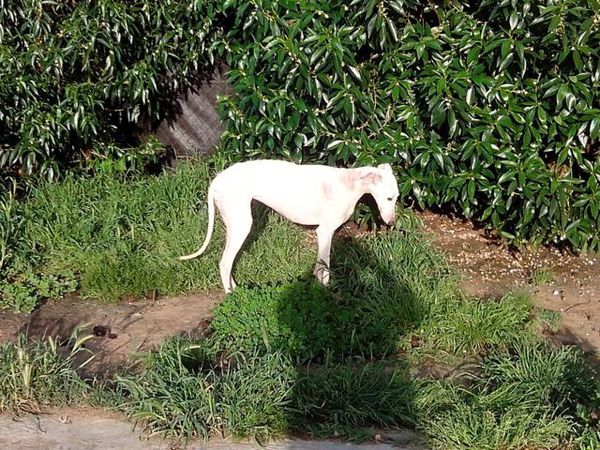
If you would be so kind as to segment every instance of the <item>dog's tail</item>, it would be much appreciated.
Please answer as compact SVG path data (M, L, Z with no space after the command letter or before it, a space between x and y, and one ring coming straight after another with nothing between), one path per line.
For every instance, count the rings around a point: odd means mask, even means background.
M180 256L178 260L187 260L195 258L201 255L205 251L209 244L213 231L215 219L215 212L214 195L213 188L212 184L209 188L207 197L208 209L208 225L207 234L204 242L199 250L192 254L184 256Z

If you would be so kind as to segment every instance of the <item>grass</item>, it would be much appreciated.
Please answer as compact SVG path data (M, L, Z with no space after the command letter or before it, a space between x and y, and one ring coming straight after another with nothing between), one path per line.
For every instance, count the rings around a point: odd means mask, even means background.
M475 381L465 387L444 381L433 382L419 393L418 408L422 417L420 421L431 438L434 448L449 449L557 448L573 440L574 436L583 435L582 424L585 429L585 420L577 416L585 404L591 405L594 391L599 385L580 351L574 348L553 348L542 342L523 341L506 350L494 350L482 360L473 376Z
M167 342L147 358L147 369L143 377L135 374L118 378L120 385L128 394L124 408L131 419L142 424L151 433L183 439L199 437L207 438L212 434L226 430L233 435L249 435L267 437L286 430L285 409L288 394L293 385L295 371L290 359L280 353L270 353L260 357L253 355L240 355L231 357L228 367L224 368L216 366L214 350L207 342L191 342L180 339L174 339Z
M523 340L501 349L494 348L462 376L459 382L448 379L414 378L406 362L395 359L368 360L357 355L342 361L327 356L321 362L299 365L283 351L223 353L215 336L201 341L191 341L179 338L169 341L150 356L144 373L120 379L121 386L127 394L124 408L130 417L144 425L149 432L186 439L221 434L266 439L282 434L309 432L317 436L346 435L368 437L373 435L365 431L372 427L415 426L426 434L433 449L490 449L595 448L598 425L594 413L600 404L600 385L580 352L574 348L553 348L542 342Z
M0 412L8 410L16 412L37 412L45 405L63 405L78 402L88 394L90 387L79 376L77 370L81 369L92 357L85 349L85 343L90 337L79 337L77 329L68 341L61 344L58 340L49 338L43 341L30 342L21 334L15 343L4 343L0 345Z
M600 408L600 384L581 353L572 348L552 348L539 335L539 325L557 326L558 316L535 308L527 294L511 293L498 300L465 297L445 260L422 233L414 216L403 210L394 230L363 238L336 238L333 248L331 285L326 288L316 284L312 275L315 253L303 229L257 208L255 230L235 269L240 286L216 308L208 337L200 341L174 337L146 357L143 372L121 373L116 380L83 383L75 370L81 362L83 340L75 338L61 348L59 341L28 342L24 339L0 347L0 409L37 410L44 405L83 401L96 405L117 407L150 433L182 439L206 438L216 433L265 439L282 434L309 432L316 436L369 437L372 427L413 426L424 432L433 448L448 449L597 448L600 441L597 412ZM29 311L41 298L56 297L76 288L85 296L111 301L126 297L140 297L156 290L163 295L218 288L217 260L223 245L223 229L218 225L207 255L185 263L175 258L195 250L202 241L206 227L205 196L211 167L185 165L158 177L121 179L104 175L88 179L68 179L59 184L42 185L23 203L6 196L0 213L2 269L0 284L3 306ZM421 374L430 365L456 368L441 381Z
M177 257L197 249L204 238L207 222L205 199L209 175L208 164L198 166L184 165L173 171L158 177L124 179L103 175L88 179L70 178L59 184L41 184L27 200L16 207L10 200L5 201L6 215L20 218L17 240L3 246L4 252L11 255L1 279L7 284L25 285L19 281L28 273L61 279L71 288L78 285L82 296L112 301L127 297L139 298L154 292L171 295L192 291L220 288L217 263L223 244L224 234L221 226L217 226L207 254L190 262L180 262ZM289 281L298 276L314 257L315 250L304 245L305 236L302 229L262 210L256 210L256 222L261 226L259 237L255 231L252 242L239 259L236 269L238 279L248 284ZM26 303L19 299L25 295L7 290L2 306L28 311L36 305L30 298ZM16 232L11 228L6 235L14 236Z
M530 279L531 286L538 287L547 285L553 282L555 277L551 269L547 267L542 267L532 272Z

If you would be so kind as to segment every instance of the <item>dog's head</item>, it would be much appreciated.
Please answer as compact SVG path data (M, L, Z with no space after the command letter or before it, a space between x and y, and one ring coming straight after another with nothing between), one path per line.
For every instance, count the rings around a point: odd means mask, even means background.
M371 167L365 168L363 174L361 174L361 180L364 184L365 191L371 194L376 202L382 218L386 224L391 225L395 222L395 212L396 202L399 195L398 184L393 172L391 165L387 164L381 164L376 167Z

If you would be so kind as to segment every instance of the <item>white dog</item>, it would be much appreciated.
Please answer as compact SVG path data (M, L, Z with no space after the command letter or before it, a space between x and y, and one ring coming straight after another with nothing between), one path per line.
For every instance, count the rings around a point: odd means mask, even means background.
M226 293L230 292L237 286L232 276L232 267L236 256L250 231L253 220L251 212L251 201L255 199L273 209L291 221L304 225L315 225L318 239L318 259L314 273L322 284L328 284L331 243L334 231L349 219L358 200L367 192L374 197L383 220L389 225L395 221L395 204L399 194L397 181L389 164L351 169L344 169L318 165L299 165L289 162L273 160L257 160L234 164L220 173L211 182L208 192L208 229L204 243L197 252L178 258L186 261L202 254L208 246L214 227L216 205L226 226L226 246L219 265L222 282Z

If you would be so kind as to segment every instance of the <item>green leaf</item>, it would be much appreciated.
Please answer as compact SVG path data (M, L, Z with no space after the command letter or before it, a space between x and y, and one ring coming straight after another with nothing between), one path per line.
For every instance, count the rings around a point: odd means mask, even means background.
M449 134L451 138L455 133L457 128L457 122L455 114L453 109L451 107L448 111L448 116Z
M513 30L516 28L519 19L517 11L513 11L510 16L509 19L510 29Z
M362 78L358 69L350 65L347 66L352 74L357 80L362 81Z
M600 136L600 116L596 116L590 121L589 130L591 139L597 140Z

